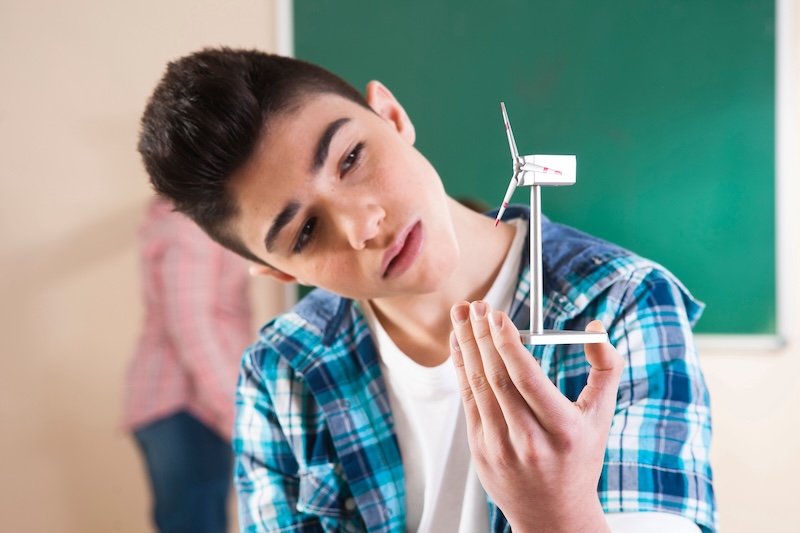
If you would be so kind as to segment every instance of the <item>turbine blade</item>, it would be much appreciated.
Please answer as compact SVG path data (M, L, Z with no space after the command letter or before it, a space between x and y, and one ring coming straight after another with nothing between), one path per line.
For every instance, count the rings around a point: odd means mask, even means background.
M518 162L519 158L517 147L515 141L506 110L505 106L502 101L500 104L506 131L511 152L512 158L515 164Z
M509 203L518 184L518 174L514 174L511 179L502 203L495 220L495 226L497 226L501 219Z
M531 171L545 173L550 174L561 175L562 173L561 171L532 163L525 163L520 166L520 171Z

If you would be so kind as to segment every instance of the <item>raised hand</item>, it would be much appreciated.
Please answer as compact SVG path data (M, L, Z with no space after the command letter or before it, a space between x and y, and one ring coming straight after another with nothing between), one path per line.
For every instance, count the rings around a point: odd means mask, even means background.
M575 403L567 399L548 378L520 339L518 330L504 313L491 310L485 302L459 302L452 307L451 356L457 371L466 417L471 451L483 487L506 516L515 533L527 531L570 532L609 531L596 492L623 365L622 358L610 344L586 344L585 349L587 360L591 366L587 384ZM587 330L602 331L604 327L598 320L587 325Z

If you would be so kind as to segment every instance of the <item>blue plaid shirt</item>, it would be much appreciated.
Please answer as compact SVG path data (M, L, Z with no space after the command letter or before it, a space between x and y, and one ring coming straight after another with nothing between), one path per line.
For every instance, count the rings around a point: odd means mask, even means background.
M374 343L358 303L316 289L289 311L270 322L260 331L259 340L245 352L236 397L237 414L233 438L241 531L246 533L268 531L405 532L405 493L403 467L394 428L392 414ZM716 531L717 519L708 453L711 436L709 400L690 329L703 310L678 280L658 265L611 244L545 219L543 225L544 328L582 330L595 317L604 323L612 343L626 360L598 489L599 497L605 512L657 511L680 514L696 522L705 531ZM534 355L550 378L567 397L574 401L586 383L589 369L581 345L536 347ZM520 257L519 282L509 315L521 330L529 327L529 255L527 246ZM491 531L500 532L510 529L501 511L489 499ZM527 209L514 205L505 216L528 218Z

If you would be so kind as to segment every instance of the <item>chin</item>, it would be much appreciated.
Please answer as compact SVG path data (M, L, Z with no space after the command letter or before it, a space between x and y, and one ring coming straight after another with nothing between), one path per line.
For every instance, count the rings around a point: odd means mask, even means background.
M424 276L420 276L417 286L420 292L427 293L435 292L444 288L451 279L457 269L459 256L457 247L450 251L438 254L436 261L426 266Z

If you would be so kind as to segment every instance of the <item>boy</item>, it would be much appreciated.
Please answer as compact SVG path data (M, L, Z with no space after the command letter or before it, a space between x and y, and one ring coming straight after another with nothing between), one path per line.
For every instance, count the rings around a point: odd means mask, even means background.
M708 456L710 423L707 394L690 334L702 308L665 269L612 245L557 224L544 222L545 328L607 330L612 344L547 347L530 354L520 341L516 326L528 323L527 210L510 208L502 225L448 197L434 168L414 147L414 125L388 89L376 81L368 85L365 96L329 72L301 61L252 51L205 50L171 63L145 110L139 148L155 188L224 245L254 262L253 272L318 287L292 310L263 327L258 341L245 353L238 388L234 442L241 523L243 531L588 531L626 530L713 531L716 519Z

